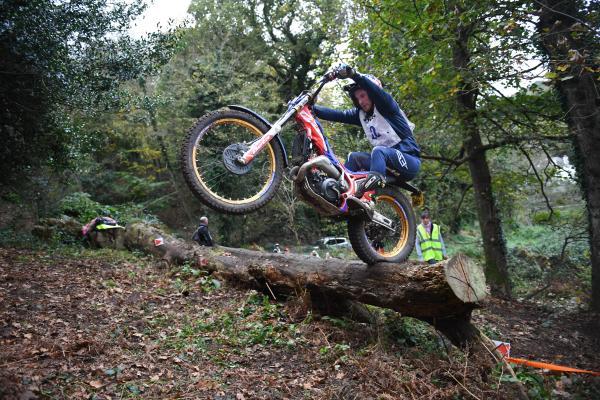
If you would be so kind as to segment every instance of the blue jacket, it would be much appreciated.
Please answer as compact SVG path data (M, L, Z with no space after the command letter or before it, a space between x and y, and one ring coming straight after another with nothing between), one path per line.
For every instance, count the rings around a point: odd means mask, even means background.
M381 115L387 120L398 136L402 139L401 142L393 147L405 153L418 157L420 157L420 148L416 142L408 123L399 106L392 96L364 75L357 73L353 80L362 88L367 91L369 97ZM315 105L313 109L316 116L324 120L351 124L361 126L359 115L359 108L355 107L347 110L341 111Z

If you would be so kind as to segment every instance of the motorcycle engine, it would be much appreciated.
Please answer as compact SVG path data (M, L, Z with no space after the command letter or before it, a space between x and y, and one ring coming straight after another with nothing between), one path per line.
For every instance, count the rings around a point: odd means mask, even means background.
M328 177L327 175L320 172L310 173L307 177L309 184L314 192L325 199L329 202L336 205L340 203L340 195L343 191L341 187L339 182L335 179Z

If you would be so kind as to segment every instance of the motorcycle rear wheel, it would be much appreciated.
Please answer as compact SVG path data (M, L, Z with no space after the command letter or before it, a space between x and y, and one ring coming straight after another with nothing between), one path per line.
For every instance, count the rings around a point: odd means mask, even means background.
M248 166L236 164L235 158L249 148L250 144L269 130L268 126L250 114L225 108L208 114L200 118L189 131L182 146L180 157L184 177L187 184L200 201L218 211L230 214L245 214L255 211L264 206L273 198L281 182L283 175L284 153L278 141L272 139Z
M375 210L394 221L395 229L393 233L386 228L380 226L361 216L348 218L348 229L349 239L355 252L361 260L370 265L380 262L400 263L408 259L415 245L416 227L416 219L409 199L396 188L387 187L377 190L374 196Z

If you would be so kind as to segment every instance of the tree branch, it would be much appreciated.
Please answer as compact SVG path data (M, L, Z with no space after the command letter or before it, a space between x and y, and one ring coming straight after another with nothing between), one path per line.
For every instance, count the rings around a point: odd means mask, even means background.
M535 166L532 160L527 152L524 148L523 146L519 146L519 150L524 154L530 165L540 185L540 189L542 194L544 198L548 209L549 209L550 213L547 219L548 221L552 218L554 211L551 205L544 188L544 183L540 176L539 175Z

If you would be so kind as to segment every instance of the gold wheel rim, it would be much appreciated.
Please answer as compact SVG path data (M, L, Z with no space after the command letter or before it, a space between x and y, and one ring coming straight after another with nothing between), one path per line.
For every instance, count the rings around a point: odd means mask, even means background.
M397 228L401 228L401 234L397 242L393 248L388 252L384 250L381 254L384 257L389 258L397 256L407 244L409 234L408 229L409 225L408 223L408 219L403 209L394 198L388 195L381 195L377 197L377 202L384 201L392 206L400 220Z
M249 203L255 201L263 195L268 190L275 175L275 154L271 144L269 142L262 151L267 151L269 156L270 166L269 177L259 191L251 197L246 199L231 199L224 197L213 191L211 189L202 178L197 162L197 151L199 142L206 132L207 132L213 127L218 125L231 124L242 126L247 128L254 133L255 136L260 137L264 134L256 127L250 123L240 119L234 118L227 118L218 120L206 127L198 137L193 147L192 157L192 161L196 177L200 185L212 196L225 203L237 205Z

